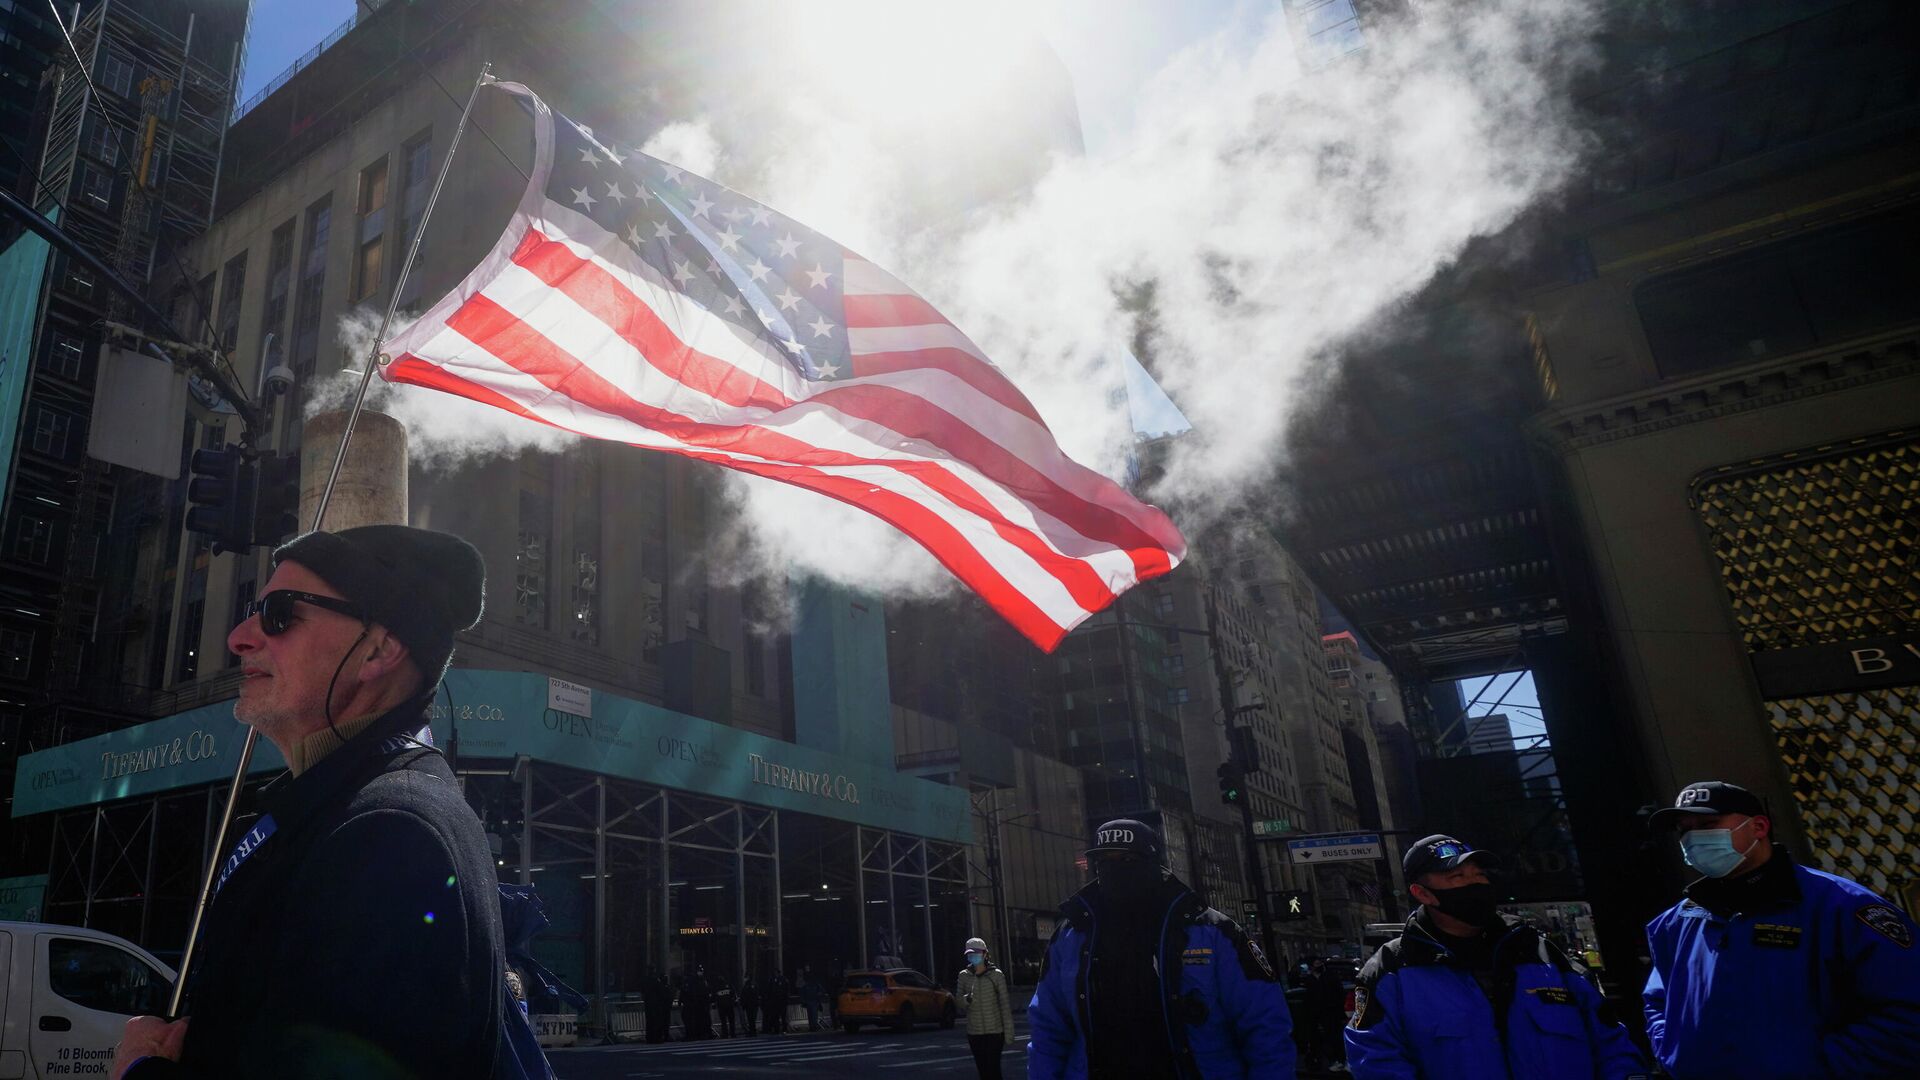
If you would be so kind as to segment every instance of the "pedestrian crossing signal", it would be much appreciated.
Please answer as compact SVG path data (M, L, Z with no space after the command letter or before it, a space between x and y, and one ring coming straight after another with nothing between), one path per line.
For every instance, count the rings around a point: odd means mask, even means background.
M1312 898L1306 890L1286 890L1274 894L1277 901L1274 917L1279 921L1296 921L1308 919L1312 914Z

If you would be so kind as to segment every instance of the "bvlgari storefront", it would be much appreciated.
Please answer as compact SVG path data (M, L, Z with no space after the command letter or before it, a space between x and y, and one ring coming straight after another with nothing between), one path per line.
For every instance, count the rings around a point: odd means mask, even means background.
M535 942L537 956L588 996L614 1003L637 993L651 968L671 977L693 964L734 980L783 972L798 985L872 962L940 970L970 934L965 851L970 807L963 791L535 674L456 669L434 713L435 741L456 754L468 798L487 827L503 880L536 885L553 923ZM163 957L178 953L200 865L243 732L224 701L137 727L26 756L15 781L14 816L57 814L44 907L49 920L96 927L136 940ZM260 784L285 768L276 751L262 743L252 769Z

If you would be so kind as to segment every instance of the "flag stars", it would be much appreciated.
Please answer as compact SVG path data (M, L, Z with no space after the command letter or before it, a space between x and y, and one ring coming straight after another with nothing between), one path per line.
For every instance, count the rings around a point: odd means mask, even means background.
M670 224L664 220L654 224L654 238L663 241L670 241L680 234L671 229Z
M823 315L816 314L816 319L808 325L816 337L831 337L833 331L837 325L825 319Z
M656 198L644 183L636 183L636 190L634 195L642 201L643 205L650 205Z
M754 261L745 268L749 275L751 280L757 283L766 278L771 272L772 268L764 264L756 257Z
M742 209L738 207L731 207L721 212L720 216L730 223L738 223L747 216L746 212Z
M692 216L696 218L706 218L710 221L709 211L715 204L710 200L706 199L703 194L696 192L690 202L692 209Z
M738 244L743 238L742 234L735 233L730 226L715 235L715 239L719 242L724 251L733 252L738 251Z
M683 260L674 263L673 278L683 286L697 276L688 261Z
M646 241L644 236L640 231L637 223L630 224L626 234L626 238L628 242L636 247L643 245Z
M607 189L607 193L606 197L614 201L618 204L623 204L626 196L618 182L610 182L606 184Z
M816 376L818 380L830 380L838 376L839 370L838 366L830 362L816 364Z
M800 242L796 240L788 233L774 243L779 248L778 256L790 258L796 255Z
M735 317L743 317L747 308L737 295L728 295L723 298L723 306L727 315Z
M668 182L679 183L683 174L683 170L676 166L669 164L661 163L662 172L664 177Z
M832 273L824 270L822 264L816 263L814 270L804 271L809 279L809 287L828 288Z
M598 201L589 192L585 186L573 190L573 204L585 207L590 212L593 205Z
M616 166L623 166L627 156L618 154L613 146L608 146L603 148L606 157L610 162Z
M706 272L718 280L724 278L724 271L716 260L709 259L706 266Z
M781 341L782 346L795 355L803 355L805 351L805 347L797 341L790 338Z
M779 295L774 297L782 310L794 310L802 299L788 287Z
M592 147L583 147L580 151L582 163L588 164L597 169L601 163L600 159L593 151Z
M755 206L748 210L751 217L751 224L755 226L769 226L771 213L768 208Z

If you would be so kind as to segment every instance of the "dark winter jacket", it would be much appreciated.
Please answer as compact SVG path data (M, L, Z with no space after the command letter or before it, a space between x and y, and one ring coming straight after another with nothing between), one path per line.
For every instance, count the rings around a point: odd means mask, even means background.
M134 1080L174 1077L487 1077L494 1074L502 1036L505 960L495 866L484 833L439 752L425 746L421 702L384 717L298 776L282 776L261 793L259 818L235 826L242 834L216 873L217 889L188 980L184 1011L190 1018L180 1064L149 1057L127 1073Z
M1181 1080L1289 1080L1294 1074L1295 1056L1289 1015L1281 987L1261 953L1226 915L1208 907L1182 883L1170 879L1151 920L1159 929L1158 971L1175 975L1161 980L1161 1030L1168 1033L1172 1059ZM1042 975L1028 1010L1031 1031L1027 1073L1032 1080L1081 1080L1089 1076L1088 1039L1098 1039L1114 1025L1139 1024L1142 1018L1098 1015L1090 1006L1087 963L1101 930L1099 885L1090 885L1062 906L1063 921L1046 953Z
M1345 1032L1348 1062L1356 1080L1620 1080L1651 1075L1630 1038L1578 966L1531 927L1505 916L1491 943L1490 989L1442 943L1421 909L1409 920L1401 936L1381 947L1359 972L1353 1016Z

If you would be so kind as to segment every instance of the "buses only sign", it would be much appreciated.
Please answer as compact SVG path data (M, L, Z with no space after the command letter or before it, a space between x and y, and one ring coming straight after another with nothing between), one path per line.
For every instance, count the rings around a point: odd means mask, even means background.
M1354 834L1352 835L1288 840L1287 846L1292 862L1297 865L1378 859L1383 856L1382 837L1378 834Z

